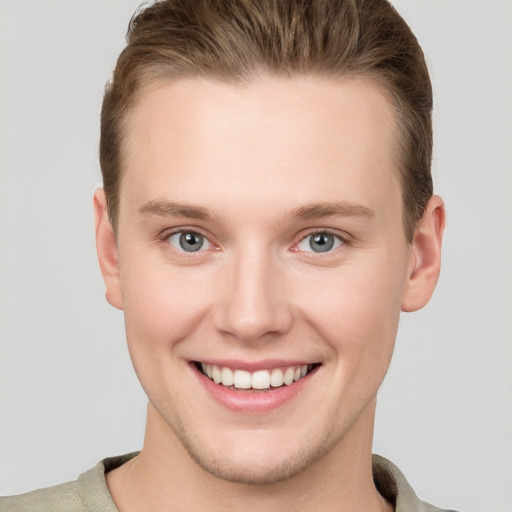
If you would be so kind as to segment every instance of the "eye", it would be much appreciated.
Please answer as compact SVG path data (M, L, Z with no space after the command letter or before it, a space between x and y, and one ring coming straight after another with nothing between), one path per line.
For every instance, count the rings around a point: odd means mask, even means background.
M297 245L298 250L306 252L324 253L340 247L344 242L338 236L328 232L317 232L309 235L303 238Z
M174 233L167 237L167 242L176 249L187 252L196 252L210 248L212 244L208 240L207 238L200 234L192 231L183 231Z

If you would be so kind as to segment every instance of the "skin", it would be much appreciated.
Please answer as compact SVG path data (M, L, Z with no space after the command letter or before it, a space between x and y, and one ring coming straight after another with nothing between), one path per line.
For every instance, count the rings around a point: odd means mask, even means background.
M264 77L246 86L198 79L156 84L144 91L129 118L117 240L107 217L103 190L95 193L97 248L109 303L124 311L128 344L135 370L149 398L145 443L139 456L106 476L109 487L120 512L147 510L269 510L393 510L375 489L371 474L371 445L377 392L389 366L401 310L413 311L426 305L438 279L444 216L443 200L436 196L430 200L410 245L405 239L400 185L398 181L395 119L386 93L376 84L363 79L329 80L316 77L289 78ZM189 362L219 358L252 362L273 359L321 364L296 396L278 408L262 413L242 413L222 407L203 387ZM171 232L198 232L208 240L201 251L185 253ZM311 233L331 232L338 242L331 251L316 253L310 245Z

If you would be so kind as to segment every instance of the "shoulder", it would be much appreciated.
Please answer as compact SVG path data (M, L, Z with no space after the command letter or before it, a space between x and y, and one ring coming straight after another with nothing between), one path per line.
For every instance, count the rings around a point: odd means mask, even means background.
M395 512L454 512L456 511L442 509L420 500L402 473L395 465L385 458L378 455L373 455L372 465L374 482L379 491L387 500L395 505Z
M88 471L80 475L77 480L15 496L0 497L0 512L118 512L112 499L105 480L105 473L117 467L136 455L136 453L105 459Z
M74 512L83 512L87 511L81 487L77 480L47 488L41 489L20 495L0 498L0 512L55 512L59 511Z

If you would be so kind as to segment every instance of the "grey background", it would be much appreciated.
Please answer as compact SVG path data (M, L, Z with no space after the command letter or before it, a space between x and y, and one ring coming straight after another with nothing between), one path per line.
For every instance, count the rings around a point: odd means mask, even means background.
M101 92L123 43L126 24L138 0L37 0L27 1L3 0L0 4L0 294L0 494L12 494L72 479L102 458L141 447L146 401L133 372L125 346L122 314L105 303L94 247L91 193L100 182L97 154ZM512 511L512 2L508 0L395 0L395 4L417 34L426 52L434 83L436 143L434 170L437 189L447 203L448 219L441 281L430 305L418 313L403 315L394 361L380 395L374 450L392 459L400 467L420 496L440 506L480 512Z

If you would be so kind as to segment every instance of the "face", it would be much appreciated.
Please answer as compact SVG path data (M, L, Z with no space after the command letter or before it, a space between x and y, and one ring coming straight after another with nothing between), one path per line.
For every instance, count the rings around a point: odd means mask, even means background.
M172 443L179 443L198 464L219 477L232 481L267 482L288 478L344 444L350 435L366 435L372 421L374 398L390 363L400 311L416 261L413 249L405 240L395 147L396 128L389 100L379 86L361 79L335 81L306 77L298 79L265 78L246 86L197 79L164 83L143 93L128 122L125 172L122 180L116 261L119 274L106 280L109 302L124 310L128 345L136 372L150 400L149 434L155 421L164 424Z

